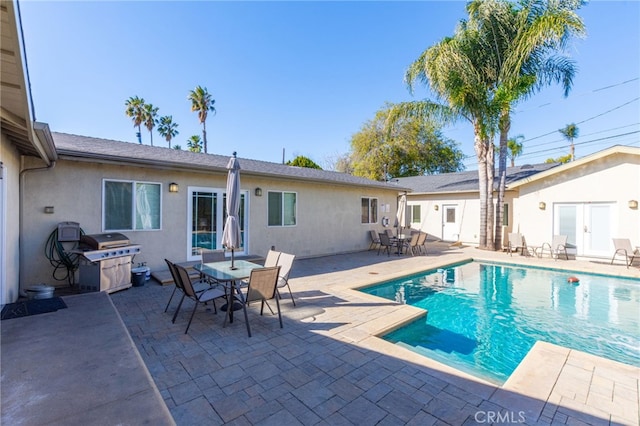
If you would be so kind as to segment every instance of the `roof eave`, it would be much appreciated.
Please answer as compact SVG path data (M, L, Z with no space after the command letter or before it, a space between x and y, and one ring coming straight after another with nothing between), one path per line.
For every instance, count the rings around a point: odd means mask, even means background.
M85 161L93 161L98 160L105 163L120 165L134 164L170 170L185 170L206 173L214 172L217 173L227 173L227 168L193 164L187 164L180 162L163 161L134 158L128 158L88 152L80 152L58 148L57 151L59 158L64 160ZM343 182L299 176L294 177L290 176L284 176L279 174L242 170L242 175L289 180L294 180L317 183L344 186L382 189L396 192L398 191L411 192L412 189L393 185L387 183L371 184L363 184L351 182Z
M537 181L541 180L558 173L562 173L590 162L616 154L623 154L640 155L640 148L620 145L616 145L581 158L577 160L554 167L542 172L537 173L533 175L514 182L508 185L509 190Z

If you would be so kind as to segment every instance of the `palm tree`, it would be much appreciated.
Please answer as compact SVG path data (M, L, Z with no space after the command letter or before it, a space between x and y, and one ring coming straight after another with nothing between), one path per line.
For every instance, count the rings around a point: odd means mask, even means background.
M172 148L176 150L182 150L182 149L181 145L177 144L172 147Z
M151 104L145 104L143 108L143 121L145 126L150 134L150 143L153 147L153 129L157 123L157 113L159 108L155 107Z
M565 128L557 130L570 142L570 161L574 161L575 157L575 148L573 142L574 139L578 137L579 133L579 130L575 123L570 123Z
M208 150L206 132L206 121L209 110L214 114L217 112L214 106L215 101L205 88L198 86L190 92L188 98L192 102L191 109L193 111L197 111L199 120L203 127L202 133L204 144L204 152L207 154Z
M501 245L503 202L506 183L506 165L508 145L508 135L511 125L511 111L514 105L542 88L553 83L562 83L565 97L569 93L576 70L574 62L557 53L562 51L572 35L581 36L585 31L583 22L574 11L581 6L581 1L567 2L551 2L544 0L533 0L521 3L519 8L509 2L497 0L474 0L466 6L470 16L468 26L481 35L481 45L478 49L485 55L487 62L480 72L484 73L489 90L494 90L495 101L500 107L500 114L498 124L500 135L499 166L499 185L494 245L497 250Z
M188 150L192 152L194 152L198 153L202 152L202 142L199 135L192 135L187 141Z
M482 57L478 48L479 44L478 33L467 29L465 25L459 25L453 37L446 38L424 51L416 61L410 65L405 74L405 79L411 91L416 82L421 82L428 86L442 102L438 103L427 100L397 104L392 110L389 118L390 126L400 117L412 116L424 119L428 117L439 119L444 125L464 118L472 124L474 131L474 148L478 161L480 216L479 247L485 249L489 248L487 235L493 236L493 196L488 183L493 181L493 164L494 152L492 140L497 128L497 110L482 74L478 71L481 67Z
M508 156L511 161L511 167L515 167L515 159L522 154L523 149L523 145L521 141L525 139L523 135L518 135L515 137L509 138L507 144L508 151Z
M136 96L134 97L130 97L125 103L126 108L125 112L128 117L131 117L134 125L138 130L136 135L140 144L142 144L141 137L141 124L142 124L144 115L143 110L145 104L143 99Z
M172 116L162 116L158 121L158 130L157 128L159 134L164 137L168 144L168 147L171 148L171 142L172 138L173 138L179 134L179 131L177 130L178 124L172 121Z
M400 114L420 114L426 116L447 110L448 118L463 118L471 122L474 129L474 147L478 161L480 207L480 221L479 244L481 248L495 249L501 241L502 209L506 171L507 137L511 122L510 117L512 105L533 93L538 89L556 81L564 84L566 94L570 88L574 70L573 63L565 58L555 56L555 52L564 46L570 35L584 33L584 25L574 11L579 5L580 0L573 2L548 2L544 0L532 0L522 3L519 8L509 2L497 0L476 0L468 5L469 20L460 23L453 37L448 37L425 51L407 70L405 78L411 88L416 81L426 84L445 105L426 101L399 104L390 116L391 121ZM500 130L500 189L498 199L500 207L496 222L498 226L494 234L494 147L491 141L496 130Z

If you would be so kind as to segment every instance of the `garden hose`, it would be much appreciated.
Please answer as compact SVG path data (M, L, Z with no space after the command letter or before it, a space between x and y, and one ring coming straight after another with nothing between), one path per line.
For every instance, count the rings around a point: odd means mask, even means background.
M45 255L54 269L52 276L55 280L60 281L67 280L67 281L71 287L75 286L75 271L78 270L80 254L74 253L70 253L66 251L63 245L58 239L58 228L56 228L49 236L45 245ZM80 234L83 235L84 231L80 228Z

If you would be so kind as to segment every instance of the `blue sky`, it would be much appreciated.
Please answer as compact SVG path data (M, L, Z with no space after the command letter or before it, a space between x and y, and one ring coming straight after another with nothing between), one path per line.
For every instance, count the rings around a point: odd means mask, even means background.
M217 114L207 120L209 153L228 155L237 150L239 157L279 162L303 154L326 168L338 155L348 152L350 137L386 103L430 97L422 87L411 96L403 82L404 71L425 49L452 33L457 22L466 16L464 1L381 2L187 2L167 1L47 2L23 0L20 4L31 85L37 120L49 123L51 130L137 143L132 122L124 113L127 98L138 95L159 108L159 115L172 115L180 133L172 142L186 148L189 136L202 134L196 113L191 112L187 95L197 84L206 87L216 101ZM575 41L568 52L580 68L569 97L565 99L559 86L552 86L516 107L511 135L525 135L523 156L515 164L536 163L568 153L567 143L556 130L576 122L581 134L575 141L578 158L615 144L640 146L640 2L593 1L579 11L587 26L587 38ZM469 159L464 162L469 170L475 169L472 128L463 122L444 130L444 135L458 142ZM165 139L154 133L154 146L167 146ZM149 133L143 128L143 143L149 144Z

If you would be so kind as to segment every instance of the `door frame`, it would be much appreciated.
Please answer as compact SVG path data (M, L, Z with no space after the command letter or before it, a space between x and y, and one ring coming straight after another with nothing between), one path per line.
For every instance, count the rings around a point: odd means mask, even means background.
M616 234L618 228L615 202L562 202L553 204L553 234L561 234L560 228L559 208L564 207L571 206L575 208L575 242L569 241L570 244L575 245L574 254L578 256L597 257L609 257L612 251L612 236ZM593 239L592 227L593 213L593 207L601 207L608 206L608 237L604 237L608 242L607 247L599 250L592 247ZM603 228L599 227L600 231Z
M442 204L441 209L442 209L441 218L442 229L442 233L441 237L443 241L452 241L454 242L460 240L460 227L458 210L459 204ZM449 222L446 221L447 217L447 210L454 209L454 222L451 223ZM445 227L450 223L449 227L451 228L455 228L453 233L448 233L445 236ZM459 237L456 239L448 239L449 234L452 236L456 235Z
M200 260L200 255L193 253L192 234L193 208L193 196L195 192L199 192L217 194L219 202L216 203L216 248L222 248L221 242L225 218L223 214L226 188L203 187L195 186L189 186L187 189L187 210L186 241L187 245L186 249L188 261L195 261ZM248 254L249 240L249 198L249 191L241 189L240 193L244 198L244 223L240 224L244 234L243 247L241 251L235 250L234 255L244 255ZM230 252L224 254L230 257Z

